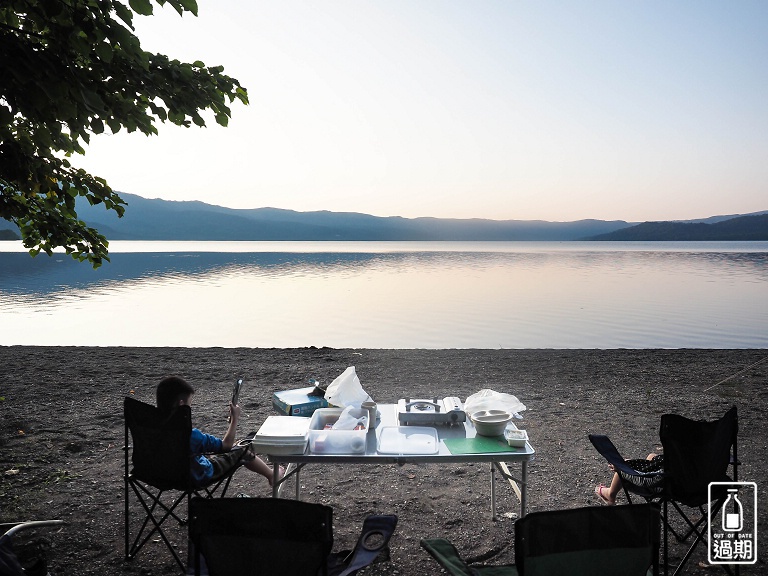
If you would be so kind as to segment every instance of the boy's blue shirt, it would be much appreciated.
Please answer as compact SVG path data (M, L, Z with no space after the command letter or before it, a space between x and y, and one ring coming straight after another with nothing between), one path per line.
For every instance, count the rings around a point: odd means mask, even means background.
M212 435L201 432L198 428L193 428L190 440L191 466L191 474L195 485L200 486L205 484L213 475L214 470L212 464L203 454L221 452L223 448L223 444L221 439Z

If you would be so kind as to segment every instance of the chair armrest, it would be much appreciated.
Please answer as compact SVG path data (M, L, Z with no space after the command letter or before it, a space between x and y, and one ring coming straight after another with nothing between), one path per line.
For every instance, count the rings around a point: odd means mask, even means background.
M13 537L13 535L23 530L43 527L47 527L59 525L63 525L65 521L59 520L47 520L43 521L33 521L21 522L6 531L3 537Z

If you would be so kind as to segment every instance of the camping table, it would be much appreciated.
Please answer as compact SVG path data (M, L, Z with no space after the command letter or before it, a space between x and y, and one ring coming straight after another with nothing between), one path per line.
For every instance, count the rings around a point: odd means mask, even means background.
M291 476L295 476L296 499L300 498L300 473L303 467L309 464L329 465L334 464L358 465L363 464L439 464L485 462L490 463L491 509L492 518L496 520L496 484L495 471L498 470L502 476L508 479L520 502L520 518L526 514L527 506L527 463L533 459L535 452L529 441L524 447L512 452L452 453L446 445L444 440L455 439L471 439L476 437L475 428L470 421L450 426L442 425L435 426L439 441L438 452L434 454L382 454L377 452L378 440L382 429L387 426L397 426L397 404L379 404L380 422L373 431L368 431L365 454L312 454L308 446L304 454L280 455L268 455L276 471L282 463L290 466L282 480L273 486L273 497L280 495L280 485ZM507 463L519 463L521 467L520 478L516 478L510 473Z

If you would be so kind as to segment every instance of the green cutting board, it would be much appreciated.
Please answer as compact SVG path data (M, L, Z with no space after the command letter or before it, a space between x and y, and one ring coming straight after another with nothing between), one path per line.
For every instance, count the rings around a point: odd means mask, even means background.
M477 436L473 438L452 438L444 440L445 445L453 455L468 454L499 453L508 452L513 453L519 451L520 448L509 446L503 436L493 437Z

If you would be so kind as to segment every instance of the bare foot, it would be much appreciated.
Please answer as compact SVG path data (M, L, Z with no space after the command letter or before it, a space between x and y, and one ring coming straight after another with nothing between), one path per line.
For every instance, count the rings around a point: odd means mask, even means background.
M608 494L608 488L602 484L599 484L595 489L595 493L603 504L613 506L611 505L615 505L615 499L611 499L605 494Z

